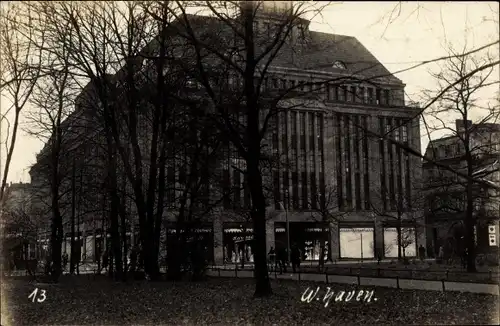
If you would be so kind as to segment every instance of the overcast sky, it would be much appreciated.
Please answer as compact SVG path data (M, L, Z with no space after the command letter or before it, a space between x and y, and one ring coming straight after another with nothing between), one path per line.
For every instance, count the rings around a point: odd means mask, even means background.
M316 18L310 29L331 33L354 36L386 66L392 73L411 66L419 62L447 55L445 44L450 43L457 47L462 47L466 38L468 47L476 47L497 40L499 36L499 26L491 19L497 19L498 7L497 2L431 2L419 3L415 2L401 3L401 10L398 16L391 24L387 24L390 14L398 3L394 2L348 2L344 3L334 3L324 10L322 17ZM22 130L19 135L10 169L8 180L12 182L29 182L29 168L36 160L36 155L44 145L38 140L28 137ZM429 68L436 69L437 65L421 67L395 75L406 84L407 99L419 101L422 89L430 89L437 87L428 73ZM422 150L424 151L428 142L428 137L422 133ZM5 149L2 144L2 167L5 159ZM6 109L6 102L2 100L2 112ZM433 133L432 138L442 136ZM498 46L495 50L498 57ZM6 131L4 126L1 133ZM2 140L6 138L2 133Z

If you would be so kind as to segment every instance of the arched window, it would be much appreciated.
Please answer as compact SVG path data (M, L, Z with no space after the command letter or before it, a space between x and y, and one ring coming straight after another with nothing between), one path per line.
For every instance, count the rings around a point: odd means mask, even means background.
M333 65L333 68L342 69L346 69L346 65L341 61L335 61Z

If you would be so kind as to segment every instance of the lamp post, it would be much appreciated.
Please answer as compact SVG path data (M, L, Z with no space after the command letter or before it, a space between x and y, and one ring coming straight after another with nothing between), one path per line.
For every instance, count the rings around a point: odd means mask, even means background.
M288 210L284 203L285 214L286 222L287 242L287 254L288 262L289 264L291 259L290 246L290 231L288 215ZM285 190L284 194L287 202L288 202L288 189L285 189Z

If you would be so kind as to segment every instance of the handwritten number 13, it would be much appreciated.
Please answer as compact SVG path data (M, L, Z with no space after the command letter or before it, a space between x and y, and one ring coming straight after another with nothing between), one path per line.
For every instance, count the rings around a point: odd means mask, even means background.
M40 292L39 298L37 300L38 303L41 303L45 301L46 299L45 290L41 289ZM38 292L38 288L34 288L36 289L30 294L28 298L32 298L32 302L35 302L36 297Z

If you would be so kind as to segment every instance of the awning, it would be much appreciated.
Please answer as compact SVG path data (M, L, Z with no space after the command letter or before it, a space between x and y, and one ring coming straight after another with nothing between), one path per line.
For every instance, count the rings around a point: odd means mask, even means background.
M328 230L329 229L315 228L308 228L304 230L307 232L327 232Z
M287 230L284 228L275 228L275 232L278 233L283 233Z
M253 240L253 236L244 236L246 237L240 236L236 236L238 237L234 237L233 239L235 243L245 242L247 241L251 241Z
M211 233L212 231L212 229L208 228L203 228L201 229L195 229L191 230L191 232L196 233ZM176 233L177 230L175 229L169 229L168 228L167 233L173 234ZM185 230L180 230L180 233L183 233L184 231Z
M243 233L244 231L247 232L253 232L253 229L251 228L241 229L243 228L226 228L228 229L224 229L224 233Z
M374 232L374 228L342 228L341 227L340 232Z

